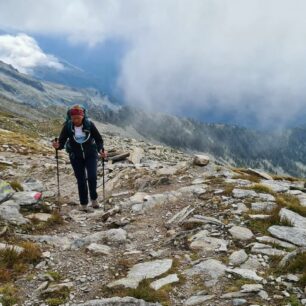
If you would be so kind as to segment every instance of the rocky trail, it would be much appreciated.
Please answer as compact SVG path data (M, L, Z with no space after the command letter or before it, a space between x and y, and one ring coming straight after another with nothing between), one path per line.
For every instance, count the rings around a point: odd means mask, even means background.
M109 134L103 129L107 149L118 154L129 152L128 158L114 162L110 161L105 164L107 200L102 201L103 187L98 188L101 208L87 213L79 211L76 184L66 152L60 152L60 212L57 211L56 159L45 138L40 142L41 150L36 152L13 145L1 145L1 155L0 216L1 220L0 235L0 300L3 306L12 305L150 305L306 305L306 197L303 180L286 177L278 177L250 169L233 169L218 163L205 155L189 155L171 148ZM102 184L102 167L100 163L98 185Z

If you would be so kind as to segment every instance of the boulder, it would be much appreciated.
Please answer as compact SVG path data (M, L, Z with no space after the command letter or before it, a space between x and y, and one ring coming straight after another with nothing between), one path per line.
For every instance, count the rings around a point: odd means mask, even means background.
M277 238L284 240L296 245L301 246L306 246L306 229L302 228L285 226L274 225L270 227L269 226L268 230L271 234Z
M152 282L150 285L151 288L155 290L158 290L164 286L170 284L175 283L179 281L177 274L171 274L165 277Z
M227 248L228 242L225 240L208 236L208 232L207 230L203 230L193 235L190 239L189 237L190 245L190 249L196 250L211 251L227 251Z
M0 203L1 203L8 200L12 197L15 192L14 190L9 183L3 180L0 180Z
M28 220L25 218L23 216L19 211L20 207L15 201L10 200L5 202L0 205L0 217L10 223L20 225L28 223Z
M239 226L233 226L233 227L229 229L230 234L232 235L234 239L239 240L240 240L244 241L252 239L254 236L252 232L252 231L247 228Z
M205 155L195 155L193 160L193 164L199 166L204 166L209 165L207 164L211 161L210 160L209 156Z
M12 199L13 201L21 206L27 206L37 204L40 199L42 195L40 192L32 191L24 191L20 192L16 192L12 197Z
M248 258L248 256L245 250L241 249L241 250L233 252L230 256L229 259L229 263L236 266L240 265L245 262Z
M73 306L163 306L159 303L147 302L141 299L137 299L132 297L110 297L112 298L107 298L92 300L85 302L70 305Z
M115 281L107 285L110 288L118 286L123 286L127 288L137 288L140 282L145 279L150 278L154 278L167 272L172 266L172 259L161 259L163 260L158 260L142 263L137 264L132 267L129 271L127 277Z
M215 285L218 281L218 279L224 275L225 275L226 266L224 264L217 260L213 259L208 259L197 264L191 268L185 271L184 274L189 275L187 276L199 275L203 275L205 278L205 284L207 287L211 287Z

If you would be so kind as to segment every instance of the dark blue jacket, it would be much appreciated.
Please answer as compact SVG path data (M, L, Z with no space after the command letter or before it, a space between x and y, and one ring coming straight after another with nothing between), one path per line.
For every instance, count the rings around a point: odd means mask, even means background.
M59 137L59 144L60 144L59 148L60 150L66 147L66 149L69 154L73 153L76 156L81 156L85 157L96 154L103 149L103 140L101 135L97 129L94 123L88 119L86 119L86 122L83 122L83 131L86 135L86 141L81 144L77 143L74 138L74 127L71 121L66 122L63 127Z

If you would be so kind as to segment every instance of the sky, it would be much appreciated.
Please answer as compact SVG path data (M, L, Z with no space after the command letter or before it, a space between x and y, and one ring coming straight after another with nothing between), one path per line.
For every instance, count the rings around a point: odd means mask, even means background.
M3 33L0 37L0 58L14 65L23 72L30 73L36 65L43 65L57 69L64 69L57 58L62 57L83 68L97 74L103 74L104 79L125 103L153 111L160 111L210 121L221 121L262 128L277 128L305 123L306 73L306 2L302 0L131 0L12 0L8 1L0 0L0 29Z

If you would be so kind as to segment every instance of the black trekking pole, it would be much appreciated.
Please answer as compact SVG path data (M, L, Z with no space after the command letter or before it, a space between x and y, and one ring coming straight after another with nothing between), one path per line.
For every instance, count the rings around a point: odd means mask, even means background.
M102 159L102 172L103 188L103 197L104 207L106 203L105 202L105 171L104 162L105 160L103 156ZM104 149L102 149L103 154L104 153Z
M57 184L58 190L57 197L58 211L60 208L60 192L59 177L59 168L58 153L58 149L55 149L56 155L55 154L56 159L57 169ZM54 141L57 142L58 140L58 138L55 138Z

